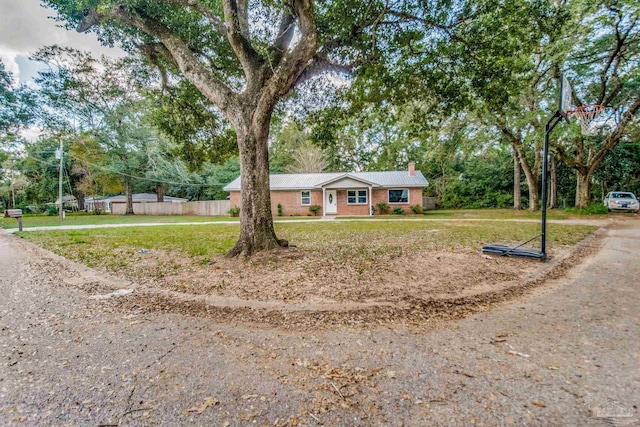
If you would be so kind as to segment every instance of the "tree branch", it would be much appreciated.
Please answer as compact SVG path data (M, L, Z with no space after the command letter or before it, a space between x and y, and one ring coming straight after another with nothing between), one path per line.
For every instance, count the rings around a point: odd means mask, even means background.
M632 103L628 110L624 114L620 122L614 131L606 137L602 148L599 152L595 154L588 165L589 172L595 170L610 151L614 149L624 135L627 126L635 117L640 107L640 96L637 96Z
M293 37L295 28L295 18L289 9L284 12L284 13L279 26L278 34L273 44L269 49L269 55L271 59L271 64L274 68L278 66L289 46Z
M271 111L279 99L287 93L294 85L303 71L307 67L317 51L318 47L317 31L313 6L313 0L293 0L293 6L298 19L301 36L299 41L294 48L286 53L275 72L266 83L261 91L258 103L258 111Z
M350 65L345 65L333 63L320 57L320 55L316 55L311 62L303 71L295 82L295 86L298 86L316 76L326 72L332 72L350 75L353 73L354 66Z
M247 87L251 86L252 81L254 80L259 69L264 62L264 58L254 49L250 41L249 37L247 17L247 0L223 0L223 7L225 18L226 36L234 52L242 65L247 82Z
M78 32L85 32L105 18L115 20L131 26L158 39L166 49L165 53L170 53L172 59L188 80L193 84L213 103L227 116L231 109L237 110L239 106L239 100L236 94L222 81L200 63L196 55L191 51L186 43L173 33L163 24L145 15L140 11L136 14L129 12L121 5L116 5L103 14L92 9L78 27Z

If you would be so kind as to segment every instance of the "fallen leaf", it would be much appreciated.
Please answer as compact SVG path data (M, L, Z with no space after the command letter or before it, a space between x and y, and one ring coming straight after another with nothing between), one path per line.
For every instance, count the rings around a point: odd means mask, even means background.
M238 415L238 417L239 419L247 421L250 420L258 415L257 413L245 413L247 414L242 414Z
M208 407L212 407L220 403L218 400L211 396L205 398L202 404L202 405L186 409L183 413L183 415L187 415L192 412L197 412L195 413L200 414L205 411Z
M516 355L521 357L528 358L530 357L530 355L523 353L511 350L507 352L509 354Z
M538 407L542 407L542 408L546 407L546 403L545 405L543 402L535 401L531 401L531 404Z

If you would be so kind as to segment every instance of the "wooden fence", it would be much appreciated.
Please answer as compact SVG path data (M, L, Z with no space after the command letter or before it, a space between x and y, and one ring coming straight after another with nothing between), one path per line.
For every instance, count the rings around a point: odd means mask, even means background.
M422 200L422 205L424 210L432 210L436 209L436 198L434 197L423 197Z
M230 200L211 200L209 201L201 201L177 203L169 202L161 202L133 203L134 214L139 215L181 215L204 216L227 216L230 209ZM111 203L111 213L115 215L124 215L126 208L126 203Z

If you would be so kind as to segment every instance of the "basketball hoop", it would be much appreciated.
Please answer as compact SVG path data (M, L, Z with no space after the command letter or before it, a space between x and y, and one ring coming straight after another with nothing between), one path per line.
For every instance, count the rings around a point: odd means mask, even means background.
M567 117L576 116L580 122L583 134L588 135L595 135L601 130L597 127L592 127L591 124L595 118L601 114L605 111L605 106L600 104L588 104L577 107L575 110L568 111Z

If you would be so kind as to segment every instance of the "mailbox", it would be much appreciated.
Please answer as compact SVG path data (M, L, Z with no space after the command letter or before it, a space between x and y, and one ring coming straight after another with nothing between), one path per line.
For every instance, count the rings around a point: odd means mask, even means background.
M22 220L23 215L21 209L8 209L4 211L4 217L7 218L14 218L17 220L18 224L19 231L22 231L23 227Z
M22 211L21 209L6 209L4 213L5 218L19 218L23 216Z

